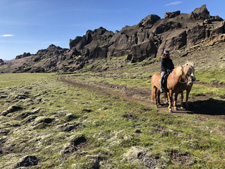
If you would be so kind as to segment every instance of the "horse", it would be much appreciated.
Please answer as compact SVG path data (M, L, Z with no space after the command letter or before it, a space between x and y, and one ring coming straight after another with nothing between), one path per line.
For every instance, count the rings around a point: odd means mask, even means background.
M179 93L181 93L181 108L183 108L183 91L186 90L186 96L185 107L187 108L189 107L188 102L188 100L189 94L192 88L193 84L194 81L196 80L194 72L195 72L194 65L194 63L192 62L188 62L185 64L188 64L190 66L189 69L190 72L187 73L189 73L188 77L189 79L188 83L183 85L183 90ZM176 97L175 95L175 102L177 98Z
M165 98L169 95L168 99L169 101L169 107L168 105L169 112L172 112L171 103L172 105L172 98L174 92L175 94L174 109L176 110L177 97L179 93L181 93L182 101L182 107L183 105L183 91L185 90L187 91L186 98L186 104L187 106L188 96L189 94L192 86L195 79L194 70L194 64L190 62L186 62L184 65L176 67L169 75L167 79L167 91L163 93ZM161 76L161 74L159 73L157 73L153 75L151 79L152 83L152 95L151 100L154 101L155 101L155 104L158 108L158 104L160 104L160 89L159 80ZM167 96L167 93L168 91L168 95Z

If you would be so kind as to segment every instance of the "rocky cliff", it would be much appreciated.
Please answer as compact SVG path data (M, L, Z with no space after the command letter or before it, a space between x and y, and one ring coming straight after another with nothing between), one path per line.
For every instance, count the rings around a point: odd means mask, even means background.
M3 65L4 63L4 62L1 58L0 60L0 65Z
M79 36L72 40L71 38L69 45L71 49L64 49L51 45L46 49L38 51L36 54L32 55L28 53L25 53L16 57L16 60L5 63L0 69L1 72L7 72L11 71L16 72L50 72L61 71L65 72L80 69L86 64L92 60L124 56L127 56L127 60L133 62L140 62L147 58L154 58L161 55L163 50L167 49L171 52L178 49L183 48L189 49L195 45L213 39L219 35L225 33L225 22L220 16L211 16L205 5L196 9L189 14L183 14L179 11L171 12L166 12L163 19L156 15L150 15L140 21L137 25L131 26L124 26L121 30L114 33L101 27L93 31L88 30L84 36Z

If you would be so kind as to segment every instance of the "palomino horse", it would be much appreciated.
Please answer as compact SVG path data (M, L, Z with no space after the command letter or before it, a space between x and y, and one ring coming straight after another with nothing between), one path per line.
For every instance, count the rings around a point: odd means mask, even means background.
M193 81L195 81L196 80L194 72L195 71L194 67L194 63L190 62L185 63L187 64L191 67L189 67L188 78L188 83L185 83L183 86L183 90L181 92L181 106L183 109L183 91L186 90L186 97L185 106L186 108L190 107L188 105L188 100L189 94L193 85ZM175 102L177 98L177 97L175 94Z
M168 106L169 112L172 112L171 106L172 104L172 97L174 92L175 94L174 109L176 110L177 97L179 93L181 93L182 101L182 105L183 103L183 90L185 90L187 91L186 98L186 104L187 106L188 96L189 94L192 86L195 79L194 70L194 64L190 62L188 62L184 64L184 65L176 67L169 75L167 79L167 88L169 96L168 98L169 100L169 108ZM157 73L153 75L151 79L152 83L152 100L153 102L154 100L157 107L159 103L160 105L160 91L159 80L161 76L160 73ZM165 92L163 97L167 97L167 92Z

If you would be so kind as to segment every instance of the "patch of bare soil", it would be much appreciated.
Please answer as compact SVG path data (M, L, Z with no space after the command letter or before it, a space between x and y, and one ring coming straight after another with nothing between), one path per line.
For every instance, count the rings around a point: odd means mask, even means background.
M90 90L94 90L94 91L106 94L109 94L114 96L123 98L127 100L139 103L144 105L151 106L155 106L155 104L150 102L151 92L149 89L145 88L129 88L125 85L118 85L101 82L92 83L92 84L85 82L77 82L79 81L64 79L62 76L61 81L62 81L69 84ZM198 114L199 116L203 116L210 119L212 118L220 120L225 121L225 101L213 99L211 94L203 95L203 94L195 97L189 98L189 107L186 109L179 109L180 99L179 97L178 100L178 110L173 113L177 114L181 114L185 115L192 114ZM163 103L159 109L163 110L167 110L168 105ZM164 103L166 101L162 99ZM144 100L140 98L145 98Z

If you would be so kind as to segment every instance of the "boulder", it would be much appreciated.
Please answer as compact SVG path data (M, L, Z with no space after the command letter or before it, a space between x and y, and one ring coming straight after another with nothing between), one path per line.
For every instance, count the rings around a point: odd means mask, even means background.
M27 167L37 165L39 160L38 159L35 155L28 155L20 159L16 166L16 168L23 167Z
M64 147L60 153L63 155L66 154L73 153L73 152L78 150L80 146L81 148L83 143L84 145L87 141L87 140L84 135L80 134L78 134L74 136L74 139L73 137L69 144Z
M61 130L64 132L70 132L78 128L80 124L79 123L69 124L66 123L66 124L62 126Z
M200 8L196 8L194 11L189 14L189 17L192 19L199 20L210 19L210 15L208 9L207 11L206 5L202 5Z
M0 60L0 65L3 65L4 63L4 62L1 58Z
M139 22L138 26L141 27L146 27L151 28L157 21L161 19L158 15L153 15L155 14L151 15L150 15L141 20L141 22Z
M110 46L108 48L108 57L117 57L124 56L129 54L132 46L137 44L137 29L135 27L125 26L121 31L116 33L111 39L110 42Z
M16 59L19 59L30 56L32 55L28 52L29 53L24 52L23 54L16 56Z
M206 38L206 26L203 25L203 26L198 25L196 26L191 29L187 31L187 47L189 48L200 42Z
M166 39L163 39L163 43L159 46L157 53L157 56L160 56L163 52L165 49L171 51L177 50L178 49L186 45L187 43L187 35L186 31L182 31L182 30L180 31L175 32L177 33L171 34L171 35L166 37Z
M180 15L180 11L177 11L173 12L167 12L164 14L164 18L173 18L179 15Z
M40 112L41 108L35 108L35 109L28 111L23 112L18 116L23 119L28 117L28 116L36 114Z
M6 110L1 113L4 117L5 116L11 113L19 111L23 109L22 107L17 105L12 105L14 106L11 106Z
M142 61L147 58L152 58L156 57L157 52L157 48L154 43L153 41L148 41L150 42L141 43L143 44L133 46L131 50L131 54L129 55L128 56L127 60L129 60L133 62L138 62Z

